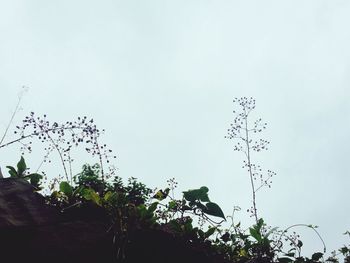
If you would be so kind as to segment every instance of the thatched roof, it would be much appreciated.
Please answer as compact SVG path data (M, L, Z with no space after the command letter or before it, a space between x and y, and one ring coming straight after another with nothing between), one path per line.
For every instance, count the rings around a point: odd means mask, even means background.
M106 230L111 226L109 222L98 216L98 211L90 208L87 214L79 207L79 218L75 214L63 213L44 203L44 197L34 191L31 185L23 180L7 178L0 180L0 262L20 263L24 262L47 263L81 263L95 263L99 262L108 263L158 263L162 262L172 263L189 262L214 263L223 261L207 255L202 251L195 249L179 238L175 238L170 234L160 230L138 229L130 233L129 240L126 245L125 252L127 259L122 261L116 259L117 250L113 243L113 233ZM88 217L89 213L96 217Z
M69 220L57 209L46 204L43 196L35 192L33 187L25 180L9 178L0 178L0 262L8 262L17 263L25 261L39 263L49 262L54 263L58 262L93 263L97 262L101 259L105 262L113 262L112 236L106 232L106 227L103 223L99 222L76 220Z
M41 195L34 192L34 189L27 181L18 179L8 178L2 178L0 181L0 228L11 227L38 226L56 222L57 220L58 211L45 205L44 199Z

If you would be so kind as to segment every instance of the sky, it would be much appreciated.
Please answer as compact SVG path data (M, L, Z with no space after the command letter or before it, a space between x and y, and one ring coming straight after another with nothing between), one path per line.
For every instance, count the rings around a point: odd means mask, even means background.
M103 139L117 154L118 175L126 179L132 176L153 187L166 187L166 180L174 177L179 182L178 197L182 191L206 185L209 189L209 198L221 206L226 214L230 214L236 205L243 209L234 218L247 226L253 222L245 211L251 205L251 194L248 174L241 168L244 155L233 151L233 142L224 138L233 119L233 98L242 96L255 97L257 106L252 117L262 117L269 125L261 137L272 141L269 150L253 158L263 167L276 172L271 189L263 189L258 192L257 202L259 214L270 225L283 228L300 223L317 225L329 252L349 242L342 233L350 229L349 189L350 123L350 74L350 30L350 2L334 0L254 1L161 0L157 1L68 1L0 0L0 93L1 101L0 133L4 132L18 99L18 94L23 86L29 87L21 102L21 110L16 114L11 130L32 110L39 115L47 114L51 121L67 121L85 115L94 118L98 126L106 130ZM322 244L310 229L301 229L306 254L323 249ZM0 149L0 167L16 163L19 158L19 145ZM27 156L28 163L36 166L43 154L38 150ZM56 176L61 172L58 167L51 171L47 168L49 176ZM86 162L94 163L94 159L82 159L80 165Z

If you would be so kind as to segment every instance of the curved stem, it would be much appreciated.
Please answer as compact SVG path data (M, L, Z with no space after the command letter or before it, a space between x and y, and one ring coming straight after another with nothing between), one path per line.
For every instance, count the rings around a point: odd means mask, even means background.
M313 226L305 224L296 224L292 225L288 227L284 230L283 231L280 235L280 236L277 242L275 243L278 244L280 242L284 234L290 229L296 227L306 227L310 228L314 231L321 241L323 245L323 250L325 254L326 252L326 247L325 243L323 239L316 229Z

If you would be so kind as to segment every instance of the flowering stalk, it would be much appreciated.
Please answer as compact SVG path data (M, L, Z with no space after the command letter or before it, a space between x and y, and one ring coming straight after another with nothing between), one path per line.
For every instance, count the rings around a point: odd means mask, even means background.
M43 143L47 143L47 147L45 147L46 155L45 153L43 163L50 160L48 159L51 152L56 151L59 155L64 172L67 181L69 181L69 175L72 179L72 171L70 166L73 161L70 154L72 147L76 147L84 143L86 152L90 153L93 156L98 156L101 170L102 179L104 180L105 176L103 168L103 163L105 160L108 164L111 157L115 158L117 157L112 155L112 150L106 147L106 144L100 145L97 139L101 136L101 132L94 123L93 119L88 120L86 116L82 117L78 117L76 121L68 121L59 125L57 122L51 123L46 119L46 114L41 117L36 117L33 111L30 115L25 117L21 126L16 126L15 134L20 136L16 139L0 145L0 149L15 143L21 143L21 149L22 153L25 151L32 152L32 139L35 138L39 139ZM67 169L67 164L69 165Z
M267 123L263 123L261 118L257 119L251 127L249 125L249 115L255 108L255 100L252 98L243 97L241 98L235 98L233 101L235 105L238 105L239 111L233 111L235 116L233 122L228 130L228 135L224 137L230 139L234 139L237 141L234 145L234 150L239 151L244 153L246 158L243 162L243 168L246 168L248 172L251 184L252 196L252 207L248 210L255 219L256 223L258 223L258 215L256 198L256 194L262 187L267 186L270 188L272 183L271 179L275 174L273 171L269 170L264 174L260 166L252 162L252 151L259 152L266 150L270 142L264 139L252 140L253 134L260 133L265 129L266 129Z

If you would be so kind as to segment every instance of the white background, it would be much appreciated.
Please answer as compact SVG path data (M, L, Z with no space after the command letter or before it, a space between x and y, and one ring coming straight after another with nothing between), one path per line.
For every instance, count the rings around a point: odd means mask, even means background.
M348 240L341 234L349 229L349 177L350 93L349 89L350 51L350 3L346 1L203 1L33 1L13 1L0 1L0 132L4 131L17 101L17 95L23 85L30 88L23 98L22 109L16 116L14 126L32 110L39 115L46 114L53 121L63 121L86 115L94 118L99 127L107 129L103 139L117 152L118 175L126 178L133 176L153 187L165 187L167 178L175 177L179 183L178 197L185 190L206 185L210 188L209 196L229 214L235 204L243 207L236 219L247 226L253 222L245 211L251 203L249 179L241 167L243 156L233 151L232 142L224 138L233 116L232 98L251 95L257 99L256 117L262 117L269 125L263 137L271 140L271 149L258 157L262 166L277 172L271 189L261 190L258 194L258 212L270 225L284 227L297 223L316 224L326 243L328 251L338 248ZM0 164L3 169L7 165L16 163L19 158L19 145L0 149ZM322 244L309 229L301 230L307 254L322 249ZM38 150L27 156L28 164L37 165L43 153ZM52 167L47 167L49 176L56 176L63 171ZM85 159L78 164L93 163L97 160Z

